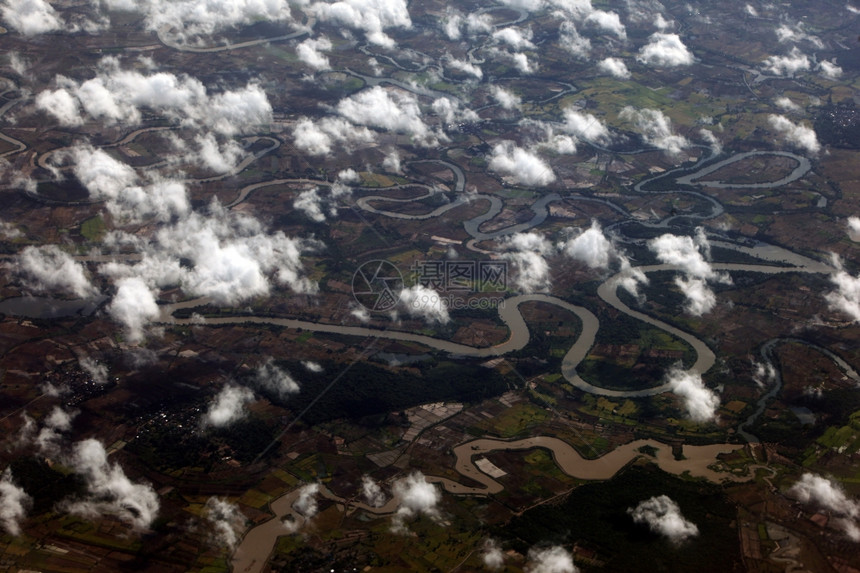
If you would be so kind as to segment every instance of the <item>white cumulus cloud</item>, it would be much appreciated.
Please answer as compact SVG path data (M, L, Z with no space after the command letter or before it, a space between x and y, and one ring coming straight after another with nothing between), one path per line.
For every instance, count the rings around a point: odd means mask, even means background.
M420 471L416 471L411 474L394 482L392 489L394 495L399 501L399 505L393 519L392 530L396 533L403 533L407 531L405 521L420 515L424 515L434 520L439 520L438 504L441 500L441 494L435 485L426 481L425 477Z
M657 32L650 36L649 43L641 48L637 59L647 65L658 67L674 67L691 65L695 59L677 34Z
M82 264L76 261L68 254L55 245L47 245L42 247L29 246L25 248L18 254L15 267L18 273L24 280L27 287L42 292L60 291L81 298L87 298L95 295L99 292L91 283Z
M619 15L613 11L593 10L585 19L586 24L613 34L623 41L627 38L625 26L621 22Z
M716 411L721 403L717 394L705 386L700 374L683 370L679 367L674 367L667 373L666 378L671 388L672 392L682 398L689 418L694 422L701 423L712 421L716 418Z
M625 120L631 121L642 134L645 142L672 155L677 155L692 144L686 138L673 132L671 119L659 110L647 108L637 110L629 105L621 110L619 117Z
M496 571L501 570L504 565L505 554L503 552L497 540L491 538L486 540L483 544L481 557L485 567L492 571Z
M648 247L662 263L678 267L687 276L675 278L676 285L685 295L688 303L687 310L696 317L710 311L716 303L716 297L708 286L707 281L731 284L731 277L727 274L714 271L709 261L710 247L702 227L696 229L696 237L672 235L668 233L652 239L648 243Z
M298 497L293 504L294 509L305 518L309 519L315 516L318 511L317 495L320 489L320 483L312 483L304 485L300 488Z
M26 516L32 501L29 495L20 487L14 482L11 470L7 468L3 473L0 479L0 526L9 535L16 536L21 533L20 523Z
M629 508L628 512L636 523L647 524L651 531L667 538L672 542L677 544L699 535L698 527L683 516L677 503L666 495L660 495L641 502L634 508Z
M794 76L799 72L809 70L811 65L808 57L795 46L786 56L771 56L765 59L762 64L765 71L777 76Z
M14 30L26 36L30 36L57 31L64 28L64 23L49 2L45 0L4 0L0 11L5 22Z
M842 68L835 63L835 61L822 60L818 66L819 73L824 77L828 79L835 80L842 76L843 71Z
M327 37L321 37L320 38L308 39L298 44L296 48L296 53L300 60L315 70L326 70L331 68L328 57L322 52L329 52L332 48L332 43Z
M378 483L374 479L367 475L363 475L361 485L362 489L362 494L367 504L373 507L382 507L386 502L386 497Z
M509 90L495 85L490 88L491 95L502 108L510 110L520 109L522 102L521 98Z
M309 5L308 11L324 22L330 22L344 26L351 29L363 31L368 41L374 44L390 48L395 46L395 41L386 34L385 30L392 28L410 29L412 24L406 0L341 0L332 2L316 2Z
M409 315L421 318L429 324L439 323L440 324L447 324L450 320L450 315L443 299L435 290L421 284L417 284L403 289L400 294L399 306L405 310Z
M807 472L790 488L789 493L801 502L831 512L836 518L833 523L843 530L849 538L856 542L860 542L860 502L849 498L841 486L837 483L826 478Z
M247 521L237 505L225 499L214 497L210 497L206 502L203 509L203 515L206 523L210 529L210 543L218 548L225 547L232 551L236 546Z
M203 418L205 424L218 428L226 427L245 417L247 413L247 404L255 400L254 392L247 388L230 383L228 383L221 390L210 404L208 409Z
M783 139L793 146L804 150L811 154L816 154L821 149L814 129L800 124L795 124L788 119L781 115L771 114L768 118L768 122L772 129L779 133Z
M274 362L273 358L269 357L256 368L254 375L254 382L260 387L284 399L290 395L300 392L300 387L297 381L285 370L277 366ZM317 372L322 370L318 364L319 370L311 370Z
M542 235L536 232L516 233L505 237L502 246L508 250L500 255L504 259L511 261L516 272L513 278L514 283L520 291L524 293L543 292L548 291L551 285L550 278L550 267L545 257L554 253L554 246Z
M559 545L540 549L530 549L528 553L528 563L525 569L526 573L578 573L579 569L574 564L572 554Z
M438 140L423 120L417 98L413 94L399 90L388 90L378 85L341 100L336 106L337 112L354 124L363 125L406 134L414 138L418 145L435 145Z
M603 73L619 79L629 79L631 75L624 61L619 58L613 57L608 57L598 61L597 66L598 70Z
M69 464L84 480L89 495L82 499L68 500L61 503L61 507L68 512L88 516L96 516L104 514L114 515L129 524L136 530L146 529L157 516L160 506L158 496L149 484L135 483L130 480L119 465L111 464L107 459L107 453L102 443L95 439L88 439L76 443Z
M489 169L509 177L517 183L529 186L545 186L555 181L556 177L551 168L546 162L533 152L518 146L513 141L502 141L494 146L488 164Z

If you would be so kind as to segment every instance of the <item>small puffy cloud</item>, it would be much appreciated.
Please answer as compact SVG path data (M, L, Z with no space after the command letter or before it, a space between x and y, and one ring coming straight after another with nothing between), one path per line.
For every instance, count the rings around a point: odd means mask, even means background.
M594 116L594 115L578 111L572 108L566 108L563 113L564 120L563 129L567 132L577 137L578 139L590 142L605 143L609 141L610 137L609 131L604 122Z
M860 543L860 502L849 498L840 485L826 478L810 473L804 473L799 481L791 487L788 493L803 503L831 512L834 516L840 518L833 521L834 525L842 529L851 540Z
M772 129L779 133L783 139L793 146L804 150L811 154L816 154L821 149L814 129L800 124L795 124L788 119L781 115L771 114L768 118L768 122Z
M304 212L306 216L314 222L321 223L326 220L326 216L324 212L324 198L320 195L318 186L313 188L303 191L293 200L293 207L298 210Z
M520 51L528 49L534 49L535 45L531 41L533 34L531 28L523 29L512 27L506 27L498 30L492 34L493 39L499 43L507 45L516 51Z
M681 292L685 295L687 303L685 308L690 315L697 316L701 316L711 311L716 305L716 295L707 284L705 280L693 277L683 277L679 276L674 279L675 284Z
M508 50L493 47L486 51L489 56L497 60L508 63L522 75L529 75L535 73L539 67L536 58L532 61L526 53L516 52L512 52Z
M584 60L588 58L592 47L589 39L580 35L575 25L572 21L566 20L560 25L559 32L559 45L576 57Z
M323 367L319 363L312 361L301 361L302 365L310 372L315 373L321 373L324 371Z
M23 279L27 287L42 292L60 291L81 298L87 298L95 295L99 292L91 283L82 264L76 261L68 254L55 245L48 245L40 247L28 246L18 254L15 269Z
M15 484L11 471L8 467L3 473L0 479L0 526L8 535L15 536L19 535L21 531L20 523L26 516L32 502L31 498L22 488Z
M23 233L13 224L6 221L0 221L0 238L8 240L13 240L23 236Z
M771 56L765 59L763 63L763 70L777 76L793 76L799 72L809 70L811 65L808 57L795 46L787 56Z
M386 171L400 174L402 171L401 158L399 152L395 149L391 149L386 155L382 162L382 166Z
M619 15L615 12L599 10L594 10L584 20L585 24L607 32L613 34L623 41L627 38L625 26L621 23Z
M294 142L296 147L312 155L327 155L331 154L335 145L343 145L348 151L353 145L368 144L375 140L375 135L365 127L359 127L342 118L326 117L316 122L303 116L297 121L293 130Z
M672 28L674 25L674 21L666 19L662 14L659 13L654 16L652 23L659 30L664 30Z
M411 474L394 482L392 489L394 495L399 501L398 509L393 518L392 531L396 533L405 533L407 529L404 521L423 514L434 520L439 519L438 505L441 500L441 494L435 485L426 481L425 477L420 471L416 471Z
M860 503L849 498L840 485L826 478L810 473L804 473L799 481L792 486L789 493L803 503L812 505L852 518L860 518Z
M92 199L101 200L115 197L119 190L130 186L136 182L137 176L133 168L115 159L103 150L95 149L91 146L78 144L73 147L70 152L74 163L74 173L83 186L87 188Z
M229 140L223 143L219 143L214 133L209 132L205 134L195 136L194 141L197 148L188 153L182 158L187 162L200 165L216 173L225 173L235 169L245 152L235 140ZM182 213L187 212L187 208L180 207ZM174 181L169 184L178 186L179 182ZM161 195L166 195L162 191Z
M312 483L304 485L300 488L298 497L293 504L293 508L304 517L307 519L314 517L318 511L318 505L316 497L320 489L320 483Z
M409 315L421 318L429 324L439 323L440 324L447 324L450 320L450 316L446 305L442 297L433 289L420 284L416 284L401 291L399 304Z
M831 275L831 280L838 289L825 295L825 298L832 310L839 311L849 316L854 322L860 322L860 276L855 277L851 275L843 269L838 259L839 258L833 257L837 267L837 272Z
M638 110L630 106L625 106L618 117L625 120L631 121L642 134L645 142L672 155L677 155L692 144L685 137L675 134L672 129L671 119L659 110L647 108Z
M463 106L459 101L446 97L440 97L433 101L431 107L434 113L440 117L445 124L462 123L473 123L479 121L479 116L472 110Z
M35 423L25 413L25 426L21 433L21 441L24 443L32 441L44 455L53 457L59 454L63 438L62 434L71 430L72 422L78 411L67 411L58 406L53 406L51 413L42 420L42 427L34 437L35 429Z
M332 43L327 37L321 37L320 38L308 39L298 44L296 48L296 53L299 59L307 65L315 70L327 70L331 68L329 60L327 56L322 52L329 52L332 48Z
M611 258L615 253L614 245L605 236L598 222L594 219L590 228L572 237L559 245L563 253L570 257L583 262L590 268L608 269Z
M160 221L167 221L176 216L185 216L191 209L184 183L172 180L153 179L150 183L141 184L134 170L129 166L118 161L101 149L95 149L88 145L77 144L71 148L70 155L74 163L73 168L75 175L88 191L92 199L106 201L107 210L116 218L139 222L146 218L153 217ZM198 138L204 162L210 162L216 167L221 167L226 158L220 154L213 136L209 133L209 137Z
M252 130L254 126L271 123L272 107L265 92L258 84L250 83L243 88L211 94L200 80L186 75L179 76L165 72L146 74L133 70L123 70L117 57L105 57L97 63L95 76L80 83L62 76L57 76L58 90L37 94L36 107L55 117L63 125L81 125L83 112L93 118L108 124L138 125L143 119L143 109L149 109L185 127L207 128L222 135L230 136Z
M361 489L362 487L362 494L367 504L373 507L382 507L386 502L386 498L380 486L374 479L365 474L362 478Z
M854 216L849 216L846 222L848 229L849 238L853 241L856 242L860 241L860 217Z
M771 362L766 361L764 362L753 362L753 380L759 388L763 388L773 383L777 378L777 371Z
M481 557L485 567L492 571L497 571L503 569L505 556L497 540L493 539L486 539L482 547Z
M609 75L618 79L629 79L631 75L624 61L619 58L613 57L608 57L601 60L597 63L597 67L600 72Z
M710 146L711 152L715 155L719 155L722 151L722 144L713 132L707 129L701 128L699 132L700 137Z
M637 59L647 65L658 67L674 67L691 65L695 59L677 34L657 32L649 36L649 43L641 48Z
M65 89L60 89L53 91L47 90L39 93L35 100L36 108L42 110L51 115L62 125L70 127L75 127L83 124L84 120L81 114L81 108L78 99Z
M585 263L589 268L608 270L612 262L616 261L619 268L619 273L617 279L617 285L626 290L635 297L639 297L638 287L649 282L645 274L639 269L633 267L626 255L618 250L610 239L605 236L598 222L594 219L590 228L584 231L577 229L566 229L575 232L569 238L558 244L559 250L565 255Z
M628 512L636 523L647 524L651 531L665 537L675 544L679 544L690 538L698 536L699 532L696 525L684 518L677 503L666 495L661 495L642 501L634 508L629 508Z
M254 373L254 380L257 386L283 399L300 391L300 386L290 374L275 364L273 358L269 357L261 364L257 368ZM321 368L317 363L315 371L309 367L308 369L314 372L321 372Z
M550 269L545 257L554 252L554 247L543 235L534 232L518 233L505 237L502 246L508 250L500 255L504 259L512 262L515 269L514 283L521 292L526 293L549 291L550 286Z
M672 392L682 398L689 418L694 422L703 423L714 420L720 403L719 397L711 390L705 386L700 374L684 370L679 367L674 367L667 373L666 378Z
M528 553L528 563L525 569L526 573L576 573L580 570L574 565L572 554L559 545L546 548L538 549L530 549Z
M495 171L505 176L511 177L514 182L528 186L545 186L555 181L556 177L551 168L546 162L534 153L526 149L521 148L511 141L503 141L494 146L490 157L488 166L490 170Z
M520 109L522 102L521 98L511 91L495 85L490 88L491 95L502 108L510 110Z
M105 514L114 515L129 524L136 530L146 529L156 517L160 506L158 497L150 485L131 482L119 465L108 463L106 450L102 443L95 439L88 439L76 443L69 464L84 480L89 496L85 498L63 502L61 506L68 512L88 516L96 516Z
M117 291L107 309L110 316L125 327L127 337L131 343L140 342L144 337L144 330L147 324L159 316L159 309L152 291L140 277L126 277L116 281Z
M370 43L390 48L395 47L395 42L383 31L390 28L410 29L412 25L406 0L341 0L333 2L316 2L309 5L308 11L324 22L332 22L356 30L360 30L364 32L367 39Z
M226 427L245 417L247 413L246 405L255 399L254 393L250 389L230 383L228 383L221 390L210 404L208 409L203 418L204 424L219 428Z
M101 0L109 10L140 12L144 14L146 29L163 33L167 32L178 41L189 42L200 36L208 36L223 30L260 21L291 21L291 15L288 0L230 0L229 2L205 0L149 0L142 2L131 0Z
M52 6L45 0L4 0L0 9L3 19L12 29L26 36L30 36L57 31L64 28L64 24Z
M454 41L459 41L462 37L462 33L461 29L463 22L463 18L462 14L456 11L450 6L448 5L446 15L441 20L442 28L449 40Z
M202 513L206 523L210 529L210 544L220 548L226 547L230 552L236 547L247 520L240 510L237 504L229 502L228 500L215 497L210 497L205 503Z
M679 236L667 233L648 241L648 247L662 263L679 267L686 274L699 278L716 278L717 275L703 254L700 241L688 236Z
M95 360L88 356L79 359L79 364L82 370L88 374L93 382L97 384L106 384L108 377L108 370L106 365Z
M478 79L483 78L483 70L477 65L466 60L462 60L449 56L445 61L448 67L472 76Z
M335 108L339 114L354 124L370 126L412 136L418 145L435 145L437 139L423 120L417 98L413 94L398 90L388 90L378 85L341 100Z
M477 13L473 12L465 16L460 12L454 9L449 4L445 16L442 20L443 29L449 40L456 41L462 38L464 30L471 38L478 34L490 34L493 30L493 23L491 14L487 13Z
M731 279L728 274L715 272L707 259L710 253L710 246L702 228L697 228L695 238L687 236L678 236L668 233L648 241L648 247L662 263L675 266L685 273L686 277L676 277L675 284L686 296L688 305L686 310L697 317L710 311L716 303L716 297L707 285L707 281L711 281L731 284Z
M780 25L776 30L776 34L780 43L798 43L803 41L807 41L817 49L823 49L825 44L816 36L807 33L803 30L804 24L801 22L794 26L790 26L787 24Z
M822 60L818 66L819 73L824 77L828 79L835 80L842 76L843 71L842 68L835 63L835 61Z
M789 111L799 111L801 108L789 98L784 96L778 98L774 101L775 105L784 110Z

